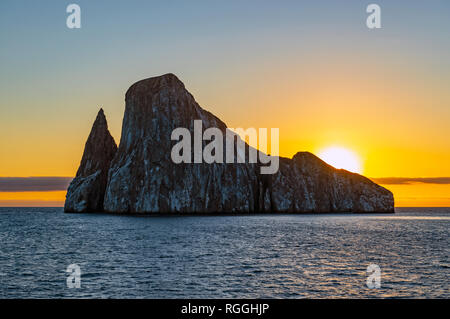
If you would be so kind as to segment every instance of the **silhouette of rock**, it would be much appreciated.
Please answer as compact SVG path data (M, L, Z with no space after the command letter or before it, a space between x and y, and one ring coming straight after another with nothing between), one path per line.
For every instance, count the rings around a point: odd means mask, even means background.
M281 158L279 172L272 177L271 190L271 210L279 212L394 212L394 201L392 193L361 175L332 167L311 153L305 152L299 152L291 159Z
M255 192L257 181L254 165L217 163L175 164L171 158L171 150L176 141L171 140L172 131L179 127L187 128L194 135L194 120L202 120L203 130L214 126L225 133L226 125L212 114L202 109L187 90L182 82L173 73L140 81L130 87L126 94L126 107L123 122L121 140L117 154L111 165L104 206L105 210L111 212L131 212L135 213L146 212L196 212L200 213L221 212L253 212L255 205Z
M109 166L117 150L117 146L113 138L108 130L107 122L102 108L100 109L92 128L86 144L80 166L75 177L70 184L67 192L64 210L67 212L76 212L103 211L103 202L107 179Z
M343 170L335 169L312 154L305 152L297 153L292 159L280 158L278 173L271 175L260 175L260 164L236 163L236 156L233 164L219 163L174 163L171 158L172 147L179 141L171 141L172 130L179 127L187 128L194 137L194 120L202 120L203 131L216 126L225 136L227 130L226 125L211 113L202 109L178 78L173 73L138 81L130 87L125 96L126 105L119 148L115 154L115 145L106 128L106 122L100 138L104 143L87 143L85 153L77 176L70 186L66 203L67 210L77 211L100 210L117 213L220 213L301 212L394 212L394 200L391 192L360 175ZM85 156L90 159L90 163L101 163L96 170L86 169ZM104 151L105 147L95 150L98 145L105 145L109 152ZM107 183L103 174L107 169L108 173ZM202 147L209 143L202 140ZM251 148L246 144L246 153Z

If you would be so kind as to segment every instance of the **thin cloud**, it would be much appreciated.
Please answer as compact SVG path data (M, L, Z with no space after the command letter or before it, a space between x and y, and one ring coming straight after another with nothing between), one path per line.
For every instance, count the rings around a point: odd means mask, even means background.
M72 177L0 177L0 192L14 192L53 191L65 191L72 179Z
M387 177L385 178L370 178L375 182L380 184L391 185L407 185L415 183L436 184L450 184L450 177L445 177L415 178L393 177Z
M35 192L52 191L65 191L73 178L71 177L0 177L0 192L30 192L37 191ZM372 178L370 179L379 184L390 185L408 185L416 183L435 184L450 184L450 177L413 178L397 177L387 177L383 178Z

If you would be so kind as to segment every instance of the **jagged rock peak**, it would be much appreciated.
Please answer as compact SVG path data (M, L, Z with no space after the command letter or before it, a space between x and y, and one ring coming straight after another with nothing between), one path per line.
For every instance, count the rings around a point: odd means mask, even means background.
M99 211L103 211L103 202L109 168L111 162L117 151L117 146L109 131L106 118L103 109L100 109L98 113L86 143L81 162L77 172L76 176L69 186L66 197L65 208L65 212L76 212Z
M103 108L100 108L100 109L96 117L96 119L93 126L106 126L106 130L107 128L107 123L106 116L105 116Z
M108 167L117 150L117 146L108 129L107 121L103 109L100 108L86 143L80 166L77 172L76 176L85 176L93 174L98 170L104 169Z

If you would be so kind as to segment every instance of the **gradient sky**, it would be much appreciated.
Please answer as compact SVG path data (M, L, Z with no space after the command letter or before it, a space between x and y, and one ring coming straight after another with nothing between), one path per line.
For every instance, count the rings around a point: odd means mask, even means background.
M202 107L214 113L230 127L280 127L280 154L290 157L299 151L317 152L327 146L338 145L349 149L360 155L364 175L374 178L387 177L450 177L450 1L129 1L39 1L1 0L0 5L0 184L2 177L55 176L74 176L81 157L85 141L100 105L104 108L112 134L118 144L124 108L124 94L129 86L140 79L172 72L180 78ZM394 191L397 206L450 206L450 183L426 183L414 181L382 185ZM62 205L65 191L35 192L0 191L0 206L45 205ZM366 27L366 6L371 3L378 3L382 10L382 29L370 30ZM66 28L66 8L72 2L81 6L82 29L73 30Z

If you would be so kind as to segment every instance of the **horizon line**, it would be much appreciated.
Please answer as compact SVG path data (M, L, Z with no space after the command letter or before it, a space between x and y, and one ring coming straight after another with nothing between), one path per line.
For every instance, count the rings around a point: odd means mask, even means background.
M27 177L0 177L0 192L41 192L62 191L66 191L70 183L74 177L66 176L29 176ZM374 182L381 185L411 185L416 183L429 184L436 184L445 185L450 184L450 177L379 177L375 178L367 177Z

